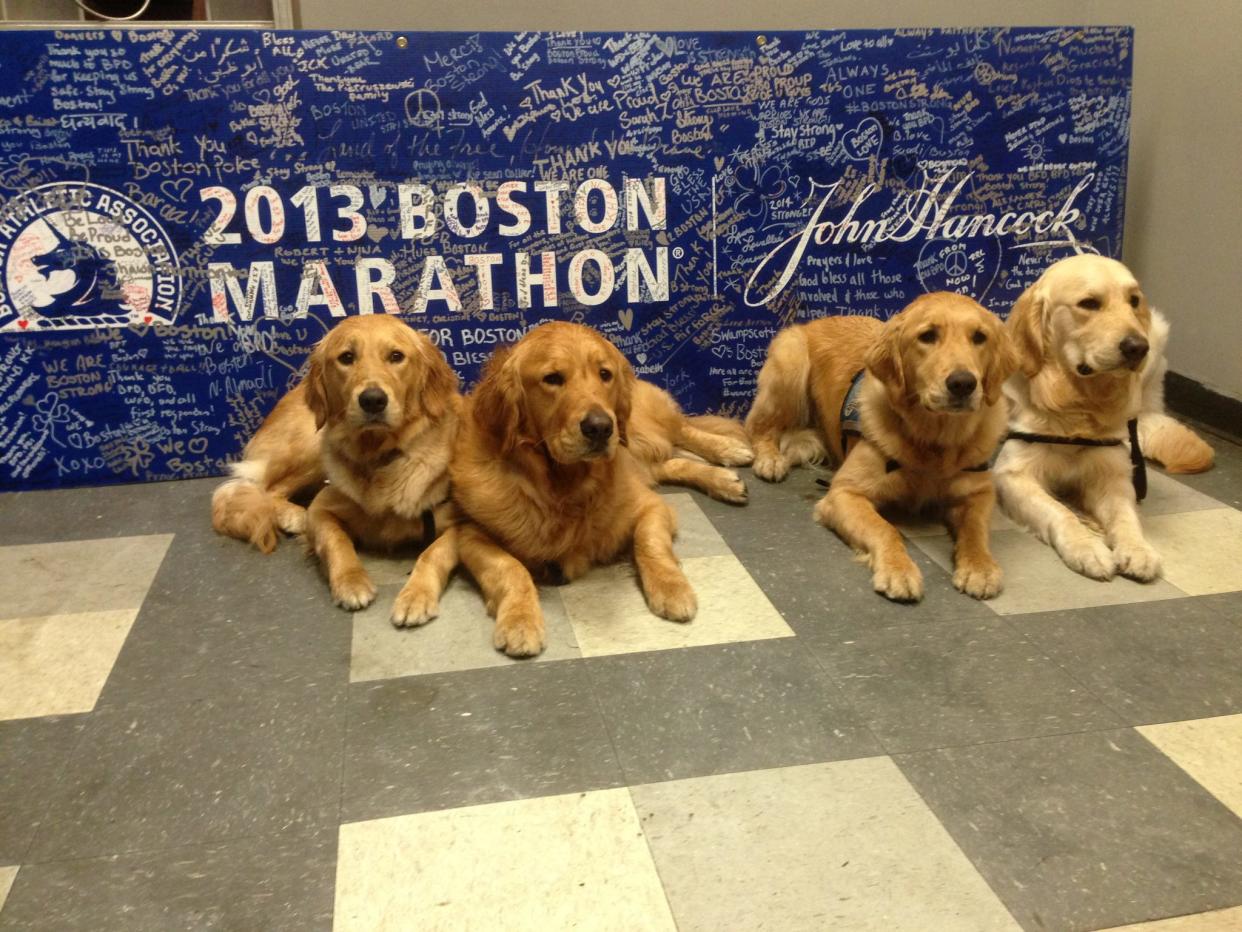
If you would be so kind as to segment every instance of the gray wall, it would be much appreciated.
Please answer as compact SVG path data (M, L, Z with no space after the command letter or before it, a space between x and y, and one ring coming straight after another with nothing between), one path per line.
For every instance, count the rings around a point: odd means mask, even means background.
M985 3L956 0L890 0L886 3L845 3L840 0L794 0L765 4L678 3L671 0L508 0L453 0L422 4L383 0L344 5L337 0L300 0L300 25L304 28L391 28L413 30L695 30L716 29L761 30L851 27L1098 24L1129 24L1136 28L1133 126L1124 257L1142 281L1150 298L1172 318L1171 368L1242 400L1242 257L1237 228L1242 209L1242 59L1236 41L1242 30L1242 3L1232 0L995 0Z

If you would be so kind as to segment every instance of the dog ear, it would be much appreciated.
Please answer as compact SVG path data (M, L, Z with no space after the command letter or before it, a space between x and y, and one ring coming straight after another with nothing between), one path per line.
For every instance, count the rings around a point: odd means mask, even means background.
M412 380L407 390L406 404L416 401L431 420L439 420L447 414L457 393L459 384L457 375L449 365L442 351L423 334L416 333L416 353L423 372L421 380Z
M1028 378L1036 375L1044 365L1046 346L1044 331L1044 320L1047 301L1038 281L1025 290L1014 305L1009 315L1006 325L1022 370Z
M323 428L328 416L328 404L324 362L326 337L314 346L309 361L309 369L303 383L306 388L305 396L307 405L314 417L316 429Z
M1000 400L1003 384L1019 369L1020 359L1018 351L1011 336L1003 326L995 324L989 327L992 349L984 375L983 386L985 401L988 406L994 405Z
M616 371L617 385L617 401L614 413L617 421L618 439L623 445L628 443L628 423L632 412L633 398L637 377L627 358L614 345L613 349L617 357Z
M868 353L864 361L865 368L885 385L891 387L904 397L906 390L906 380L903 359L903 346L904 324L899 315L886 323L879 340Z
M511 349L496 350L486 365L479 383L472 393L472 414L475 421L495 442L503 455L513 452L519 442L525 420L525 401L515 351Z

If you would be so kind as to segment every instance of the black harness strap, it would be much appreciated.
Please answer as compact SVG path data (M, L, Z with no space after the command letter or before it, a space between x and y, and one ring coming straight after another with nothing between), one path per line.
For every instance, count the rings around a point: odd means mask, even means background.
M430 508L423 511L420 517L423 526L422 547L425 548L431 544L436 539L436 523L433 509Z
M1028 443L1041 443L1093 447L1110 447L1122 445L1124 441L1119 438L1095 438L1072 436L1068 437L1019 431L1010 431L1005 440L1017 440ZM1127 423L1130 445L1130 458L1132 466L1132 482L1136 495L1136 500L1140 502L1145 499L1147 492L1147 477L1145 460L1139 443L1137 418L1132 418Z

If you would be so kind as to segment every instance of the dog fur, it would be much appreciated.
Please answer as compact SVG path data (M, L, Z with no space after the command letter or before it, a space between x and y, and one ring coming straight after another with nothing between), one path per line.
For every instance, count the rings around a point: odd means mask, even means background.
M1002 384L1017 366L1016 355L997 318L968 297L941 292L920 296L885 324L864 317L831 317L787 328L774 338L758 380L758 391L746 422L755 452L754 472L770 482L784 479L790 467L826 456L840 465L829 491L815 507L815 517L863 554L873 572L874 590L898 602L922 599L923 575L904 547L899 531L877 511L890 503L915 509L931 503L946 506L946 520L956 539L954 584L975 598L991 598L1001 591L1002 571L989 551L988 534L995 493L988 472L963 471L989 461L1006 428ZM855 373L865 368L860 394L861 437L847 452L838 415ZM949 376L962 388L969 387L968 395L952 394ZM889 460L901 465L890 472Z

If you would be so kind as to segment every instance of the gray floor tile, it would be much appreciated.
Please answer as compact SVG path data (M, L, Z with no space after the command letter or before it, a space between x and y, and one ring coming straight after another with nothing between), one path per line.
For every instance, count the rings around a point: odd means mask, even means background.
M1242 627L1219 613L1220 596L1212 599L1188 598L1157 603L1027 615L1009 619L1128 724L1144 724L1200 718L1242 711Z
M1198 425L1193 425L1203 438L1212 445L1216 455L1213 468L1199 475L1180 475L1176 477L1178 481L1197 491L1210 496L1234 508L1242 508L1242 445L1203 429Z
M817 646L814 651L889 753L1114 727L1121 723L1115 715L1005 621L994 619L889 629L856 636L829 646Z
M84 732L59 784L50 793L47 821L37 834L26 863L147 850L277 832L302 833L335 824L339 805L344 709L312 687L300 692L254 702L232 699L167 704L162 707L97 711L87 718Z
M879 747L833 681L794 638L586 660L628 783L633 784L713 774L868 756L879 752Z
M81 736L85 720L82 715L31 719L0 723L0 865L14 865L22 863L35 832L45 818L51 790L66 771L74 748Z
M328 704L342 700L350 666L351 614L333 606L325 582L315 563L304 555L300 547L283 547L267 557L235 541L214 536L177 535L156 577L97 704L102 709L238 696L264 697L282 693L298 694L309 685L319 688L320 701Z
M1126 730L1040 738L895 756L895 761L1013 915L1026 929L1089 930L1242 903L1242 821L1133 730Z
M0 918L0 929L26 932L76 930L131 932L193 930L249 930L307 932L332 928L336 829L308 836L251 838L217 845L181 847L169 850L23 866Z
M351 685L341 820L350 822L401 814L619 786L623 777L590 689L585 669L577 662L527 664Z

